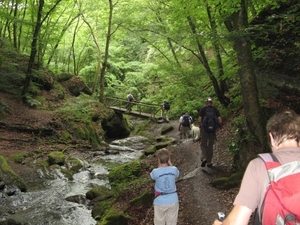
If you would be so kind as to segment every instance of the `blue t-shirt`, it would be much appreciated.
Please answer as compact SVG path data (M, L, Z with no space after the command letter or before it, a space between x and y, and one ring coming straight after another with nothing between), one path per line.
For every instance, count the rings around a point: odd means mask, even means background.
M164 205L179 202L178 197L176 190L176 182L175 184L176 178L180 177L179 176L179 170L174 166L169 166L165 167L154 168L150 174L151 179L155 181L155 191L165 193L171 193L169 194L160 195L154 199L154 205Z

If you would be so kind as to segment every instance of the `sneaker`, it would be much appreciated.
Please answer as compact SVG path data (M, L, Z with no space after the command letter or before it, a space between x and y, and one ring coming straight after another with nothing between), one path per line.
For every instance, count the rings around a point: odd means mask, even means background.
M207 160L204 160L203 162L202 160L201 167L205 167L205 166L207 162Z

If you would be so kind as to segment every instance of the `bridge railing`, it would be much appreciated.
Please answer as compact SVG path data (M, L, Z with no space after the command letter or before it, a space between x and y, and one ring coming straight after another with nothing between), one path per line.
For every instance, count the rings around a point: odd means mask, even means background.
M106 97L106 103L109 107L113 107L118 109L122 111L126 111L126 109L131 108L131 110L135 112L135 114L141 114L139 115L149 114L150 117L156 118L161 116L161 112L162 108L161 105L148 103L144 103L135 101L130 102L127 100L122 98L112 97Z

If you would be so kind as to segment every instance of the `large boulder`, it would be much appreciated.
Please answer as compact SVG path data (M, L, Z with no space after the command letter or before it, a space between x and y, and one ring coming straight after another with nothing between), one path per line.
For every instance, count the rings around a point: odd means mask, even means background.
M27 190L27 186L23 179L16 174L11 168L4 157L2 156L0 156L0 182L4 183L6 186L10 186L14 187L14 186L18 187L21 191L25 191Z
M119 112L115 111L115 112L111 117L102 120L102 127L106 132L106 136L109 138L121 138L126 137L130 135L130 130L129 126L127 122L128 121L123 118L123 114Z
M51 152L48 156L48 160L50 165L56 164L59 165L64 165L65 161L65 156L63 152L59 151L53 151L55 152Z
M92 93L88 86L85 83L82 78L77 76L74 76L67 80L62 83L71 93L73 95L77 97L78 96L82 93L84 93L88 95L92 95Z

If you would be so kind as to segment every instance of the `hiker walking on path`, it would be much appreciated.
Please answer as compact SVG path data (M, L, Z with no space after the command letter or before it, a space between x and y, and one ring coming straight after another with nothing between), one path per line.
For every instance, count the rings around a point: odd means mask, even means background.
M176 167L172 165L168 149L164 148L157 151L158 167L152 170L150 174L151 179L155 181L155 198L153 203L154 205L154 225L164 225L166 224L171 225L176 225L177 223L179 207L179 201L177 192L176 187L176 180L179 176L179 171Z
M272 116L269 120L266 127L267 133L269 137L272 153L261 154L256 158L251 161L248 165L243 178L239 192L235 199L233 208L227 217L223 222L216 220L212 225L247 225L251 215L256 209L258 213L256 217L257 224L269 225L270 224L299 224L300 212L299 208L300 196L300 149L299 145L300 137L300 116L291 110L286 110ZM282 220L279 223L278 219Z
M213 151L213 147L215 140L216 142L216 130L220 127L222 123L222 119L219 110L215 107L214 107L212 102L212 98L208 97L206 101L206 105L199 110L198 120L200 129L201 131L201 147L202 155L201 159L202 163L201 162L201 167L205 167L206 163L208 167L212 166Z
M163 120L167 121L168 123L169 121L168 113L170 109L170 104L169 102L165 100L162 105L162 116Z
M130 112L133 105L132 101L133 102L136 101L132 94L130 92L127 96L127 99L128 103L126 107L129 112Z
M180 133L180 139L187 139L189 136L191 128L191 121L190 116L186 113L182 113L182 114L179 120L179 125L178 130Z

